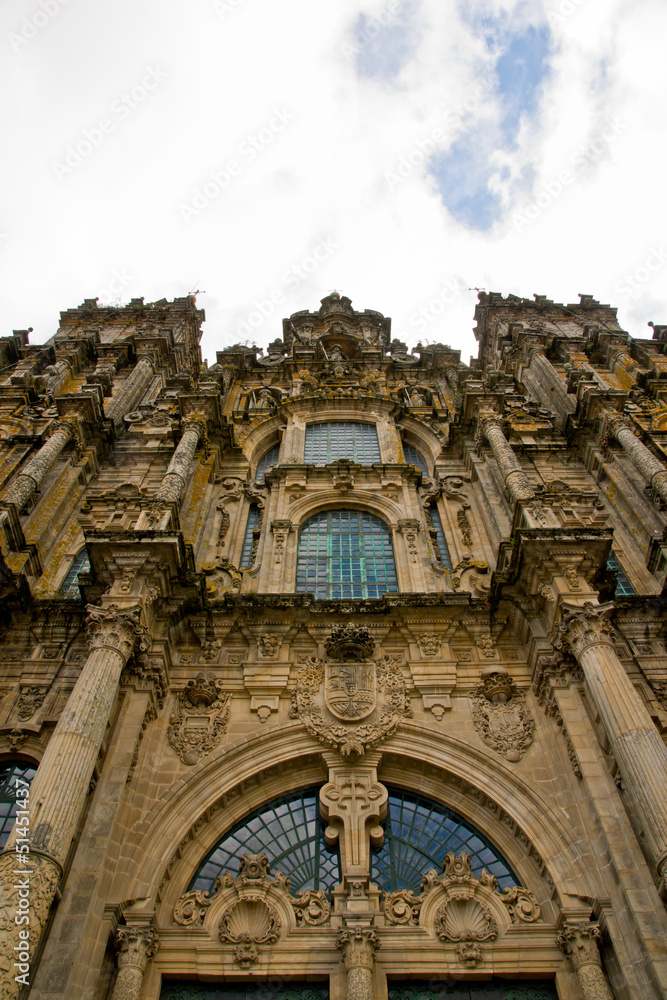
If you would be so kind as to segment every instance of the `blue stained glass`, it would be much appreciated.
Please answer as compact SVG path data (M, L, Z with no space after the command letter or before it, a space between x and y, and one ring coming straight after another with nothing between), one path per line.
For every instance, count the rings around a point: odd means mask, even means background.
M259 526L260 513L258 504L253 503L249 505L248 515L240 562L240 568L251 568L253 560L253 550L255 538L255 530Z
M0 767L0 849L4 848L14 823L15 817L19 807L24 801L23 795L17 795L17 790L26 788L32 781L36 772L36 765L20 760L16 760L3 763Z
M258 482L264 482L264 472L278 463L279 457L280 445L276 443L270 450L265 453L258 463L255 475L255 480Z
M379 598L384 592L398 592L397 576L390 530L385 522L371 514L354 510L334 510L318 513L306 521L300 532L297 561L296 591L314 593L318 599Z
M436 504L432 504L427 511L432 527L436 533L435 541L440 558L440 562L443 567L451 572L453 568L449 551L439 511Z
M403 449L406 462L415 466L420 469L425 476L429 475L428 467L426 461L418 451L411 446L404 444Z
M615 554L611 552L607 559L606 568L617 571L617 583L615 591L615 595L620 596L630 596L635 594L636 592L627 575L621 566Z
M305 464L323 465L344 459L361 464L370 464L381 461L376 425L356 422L328 422L307 425L306 429L304 459Z

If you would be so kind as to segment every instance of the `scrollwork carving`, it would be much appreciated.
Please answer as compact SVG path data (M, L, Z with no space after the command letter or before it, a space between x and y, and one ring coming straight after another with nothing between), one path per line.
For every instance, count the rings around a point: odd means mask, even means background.
M218 746L227 728L230 706L231 693L224 693L222 682L215 680L212 674L200 672L195 680L189 682L188 686L178 694L176 708L170 719L170 723L167 733L169 743L185 764L193 765Z
M502 684L508 688L508 697L495 704L490 699L488 685L496 675L491 675L471 697L472 714L475 728L485 743L511 763L519 762L525 751L533 744L535 723L527 706L524 693L518 690L510 678L502 678Z

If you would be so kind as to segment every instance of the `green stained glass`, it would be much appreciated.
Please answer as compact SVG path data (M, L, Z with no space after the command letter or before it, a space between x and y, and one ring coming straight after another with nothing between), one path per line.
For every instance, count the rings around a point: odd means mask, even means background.
M422 984L414 980L399 983L390 981L388 993L389 1000L440 1000L445 997L449 1000L557 1000L558 995L553 983L541 981L511 981L494 978L490 981L480 982L458 982L448 979L441 982L431 980Z
M263 982L218 984L212 985L195 983L175 984L164 983L159 1000L251 1000L324 1000L328 1000L329 992L328 987L312 984L299 983L277 978Z
M611 552L607 559L606 568L617 571L617 582L615 590L615 595L620 596L630 596L636 593L627 575L621 566L615 554Z
M81 599L81 595L78 584L78 574L82 572L86 572L90 570L90 565L86 549L84 548L76 555L60 587L60 593L65 597L70 598Z
M370 464L381 461L376 425L356 422L328 422L307 425L306 430L304 458L304 464L323 465L344 459L361 464Z
M333 510L319 513L307 520L301 530L298 549L296 581L296 591L312 593L319 599L348 599L379 598L384 592L398 592L398 586L391 534L385 522L367 512L352 510Z

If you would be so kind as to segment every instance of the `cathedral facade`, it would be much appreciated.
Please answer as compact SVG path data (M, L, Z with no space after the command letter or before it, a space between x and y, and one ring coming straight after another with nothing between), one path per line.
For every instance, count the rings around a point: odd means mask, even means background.
M391 320L336 293L288 319L266 351L236 344L202 365L199 343L204 316L192 297L106 308L91 300L63 313L53 339L33 347L25 330L0 339L0 624L0 997L36 1000L440 1000L658 1000L667 995L667 666L664 589L667 575L667 327L654 326L651 339L633 339L619 327L615 310L584 294L576 305L481 293L475 315L479 357L468 366L443 343L409 348L391 336Z

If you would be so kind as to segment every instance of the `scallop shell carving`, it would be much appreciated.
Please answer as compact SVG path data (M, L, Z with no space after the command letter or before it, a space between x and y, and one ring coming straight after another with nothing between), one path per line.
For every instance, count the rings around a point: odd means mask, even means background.
M258 944L275 944L280 937L281 924L278 914L274 907L261 900L240 900L223 913L219 927L219 934L221 942L228 942L236 945L235 952L236 961L242 967L246 968L258 961L259 953Z
M473 898L454 898L449 900L438 909L436 916L436 932L439 940L456 942L465 941L475 941L496 940L498 933L498 927L490 911Z

